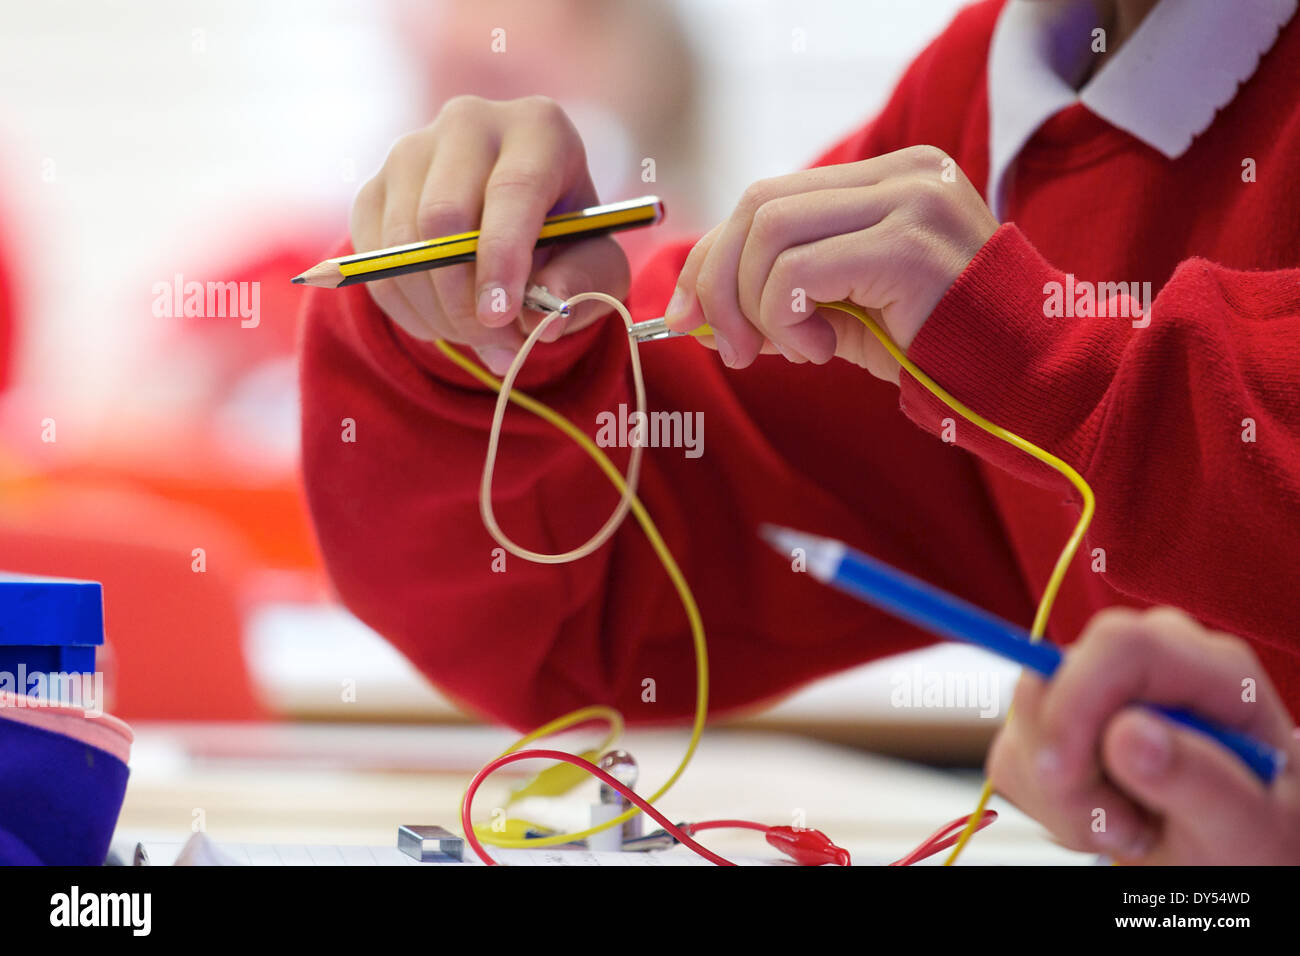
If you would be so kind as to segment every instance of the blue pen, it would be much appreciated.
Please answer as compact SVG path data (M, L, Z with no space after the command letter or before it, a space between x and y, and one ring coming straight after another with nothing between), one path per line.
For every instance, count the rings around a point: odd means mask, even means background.
M932 633L951 640L976 645L1050 678L1062 661L1062 649L1047 641L1032 642L1029 632L933 586L851 548L839 541L765 524L760 533L778 552L788 555L801 548L809 575ZM1239 756L1262 781L1269 784L1285 765L1287 754L1246 734L1214 723L1181 709L1148 704L1150 708L1175 723L1211 737Z

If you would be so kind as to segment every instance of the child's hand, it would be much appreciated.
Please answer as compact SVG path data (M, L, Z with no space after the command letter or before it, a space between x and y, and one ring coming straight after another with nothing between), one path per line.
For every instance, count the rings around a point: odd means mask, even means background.
M935 147L912 147L861 162L817 168L756 183L746 191L732 217L701 239L685 262L666 316L673 327L686 331L707 322L716 334L716 345L725 363L734 368L749 366L760 352L774 347L792 361L826 363L836 354L896 383L899 367L857 319L829 310L811 311L813 302L847 299L876 312L894 341L905 350L944 294L999 225L995 218L956 164Z
M1288 714L1250 647L1239 639L1208 631L1178 610L1162 608L1142 613L1114 608L1095 616L1050 683L1026 673L1017 687L1012 718L999 734L989 756L987 772L996 789L1072 849L1103 852L1122 862L1153 864L1300 864L1300 752ZM1134 703L1139 701L1180 707L1255 736L1288 752L1289 763L1267 787L1232 753L1204 735L1177 726Z
M621 297L628 285L628 265L619 245L607 236L536 251L535 244L545 218L552 210L581 208L598 202L587 167L584 146L569 119L553 101L538 96L500 103L466 95L446 102L432 125L398 139L380 172L360 189L352 213L352 238L355 251L367 251L480 228L477 261L370 283L365 286L382 310L407 333L424 340L440 339L472 346L492 371L502 374L524 339L520 308L529 274L560 298L596 288ZM577 309L567 321L569 332L594 320L604 309L595 303ZM559 319L545 334L549 341L567 330Z

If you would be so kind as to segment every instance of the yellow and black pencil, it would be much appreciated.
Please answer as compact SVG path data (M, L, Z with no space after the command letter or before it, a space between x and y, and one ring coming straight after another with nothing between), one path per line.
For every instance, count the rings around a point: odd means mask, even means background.
M473 231L325 260L292 279L293 283L328 288L338 288L471 261L476 257L479 231ZM536 243L539 247L566 240L581 239L654 224L662 220L664 209L659 197L649 196L555 215L546 219Z

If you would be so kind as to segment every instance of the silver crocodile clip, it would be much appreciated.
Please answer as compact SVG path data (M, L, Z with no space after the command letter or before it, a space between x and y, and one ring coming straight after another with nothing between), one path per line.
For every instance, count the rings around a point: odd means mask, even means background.
M677 845L679 841L665 830L660 829L637 838L623 841L622 848L624 852L643 852L667 849ZM680 828L686 829L689 824L678 824Z
M569 307L564 300L549 292L545 286L531 285L524 292L524 303L528 308L545 313L558 312L567 316L569 312Z
M661 317L633 324L629 329L629 335L639 343L659 340L682 336L688 334L668 328L665 318Z

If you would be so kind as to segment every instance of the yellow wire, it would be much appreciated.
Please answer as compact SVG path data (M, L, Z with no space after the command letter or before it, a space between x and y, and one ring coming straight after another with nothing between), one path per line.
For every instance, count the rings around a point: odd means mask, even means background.
M516 741L500 754L498 758L522 748L535 740L549 736L590 720L603 720L609 725L605 738L593 749L597 757L607 751L623 732L623 717L615 708L602 705L592 705L555 719L538 728ZM560 788L556 793L568 792L576 783L568 782L571 778L579 781L586 776L581 768L568 763L559 763L538 774L527 784L513 792L506 802L506 807L527 795L540 792L544 795L554 795L549 787L538 790L540 784L552 783ZM553 776L555 780L548 780L548 775Z
M1091 488L1079 473L1066 462L1015 434L985 419L952 396L915 365L865 311L851 303L839 302L828 305L860 319L901 366L928 391L950 408L978 427L1048 465L1068 479L1082 497L1082 508L1079 519L1060 553L1038 604L1031 630L1031 640L1037 642L1043 637L1049 615L1064 577L1092 520L1095 509L1095 497ZM974 833L992 793L992 784L986 778L977 805L943 865L953 865ZM1006 721L1012 719L1010 709Z
M651 518L638 497L630 497L630 510L640 524L675 588L687 615L694 645L697 676L696 710L689 743L679 764L669 777L648 799L651 804L660 799L682 775L697 749L707 716L708 698L708 661L704 625L693 595L685 578ZM621 494L626 490L626 484L619 470L592 439L565 417L544 404L517 390L511 390L509 400L548 422L580 445L597 464ZM510 839L488 834L480 835L481 840L503 848L519 849L536 848L573 842L622 824L640 812L639 808L634 807L622 814L597 826L579 832L526 839ZM510 753L541 737L589 719L588 708L565 715L534 731L514 743L505 752ZM500 389L501 382L448 344L440 341L436 344L448 358L479 381L496 391Z
M993 423L961 403L915 365L866 311L849 301L818 304L820 308L832 308L858 318L892 356L923 387L964 419L1042 462L1064 476L1082 496L1082 510L1075 527L1059 555L1037 607L1030 635L1035 642L1041 639L1064 576L1086 532L1095 511L1095 496L1086 481L1068 463L1004 428ZM663 796L680 777L697 749L707 714L708 686L707 650L702 620L689 586L639 498L631 496L631 508L674 585L686 611L695 648L697 671L697 696L695 717L686 753L668 780L648 799L652 804ZM529 396L514 389L508 399L548 422L583 447L620 492L626 488L623 476L598 446L568 419ZM533 848L573 842L623 823L640 811L634 807L618 817L584 831L532 839L508 839L483 835L482 840L504 848ZM585 708L559 718L526 735L504 752L508 754L535 740L594 717L615 714L621 725L621 717L611 708ZM978 803L944 865L952 865L968 843L991 796L992 786L986 779ZM476 379L499 393L502 382L441 340L437 345L448 358Z

